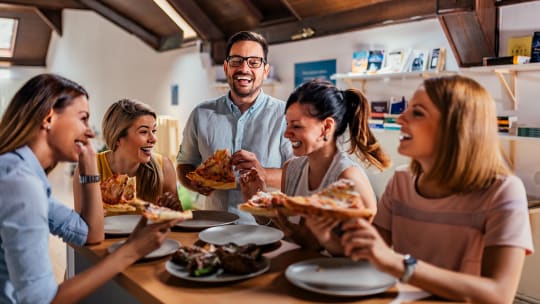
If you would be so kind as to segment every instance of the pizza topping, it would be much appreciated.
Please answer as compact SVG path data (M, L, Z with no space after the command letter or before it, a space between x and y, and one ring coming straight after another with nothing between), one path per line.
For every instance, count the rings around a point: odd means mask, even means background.
M170 208L160 206L150 203L146 203L142 209L142 214L151 221L156 222L177 219L181 219L185 220L190 219L194 216L193 215L191 210L183 211L183 212L170 209Z
M218 150L203 163L194 170L186 175L188 179L200 182L204 186L210 187L216 189L232 189L236 188L236 182L233 169L231 157L230 153L228 149Z
M132 203L136 196L136 177L131 177L124 175L115 174L115 175L101 181L100 185L102 196L103 202L109 205L124 204Z

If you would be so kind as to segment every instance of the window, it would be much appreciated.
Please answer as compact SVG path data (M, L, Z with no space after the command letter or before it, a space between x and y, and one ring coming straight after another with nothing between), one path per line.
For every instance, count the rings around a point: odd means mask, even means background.
M12 57L15 41L17 26L17 20L9 18L0 18L0 57Z

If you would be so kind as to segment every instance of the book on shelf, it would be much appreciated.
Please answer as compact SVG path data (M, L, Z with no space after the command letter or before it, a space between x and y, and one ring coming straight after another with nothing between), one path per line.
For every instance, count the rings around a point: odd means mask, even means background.
M507 56L531 56L532 38L534 37L530 36L523 36L521 37L512 37L508 39L507 54Z
M530 137L540 137L540 127L532 127L520 126L518 127L517 128L517 136Z
M530 62L540 62L540 32L534 32L532 39L531 48L531 57Z
M396 123L389 123L385 122L384 124L383 122L383 129L386 130L392 130L399 131L401 129L401 125L400 125Z
M429 61L429 50L425 49L413 49L411 52L410 60L407 72L422 72L427 70Z
M503 65L520 64L524 64L529 63L531 57L527 56L513 55L514 56L494 57L484 57L483 60L483 66Z
M384 64L379 73L398 73L405 72L407 67L408 60L410 55L410 50L402 49L398 49L396 50L392 50L385 53L385 57Z
M435 48L431 50L428 68L431 71L443 71L445 67L446 57L446 49L441 47L442 48Z
M352 73L364 73L366 72L368 68L368 64L369 52L368 50L363 50L359 51L353 52L352 66L352 70L351 68Z
M384 121L381 119L375 119L373 118L368 120L368 127L372 129L384 129Z
M371 74L375 74L376 73L382 68L385 54L384 55L384 50L370 50L369 52L367 73Z
M385 114L389 114L389 102L387 101L372 101L371 103L370 101L371 113L371 118L379 118L384 119Z
M399 100L391 99L390 102L390 109L389 113L392 114L400 114L405 110L406 106L406 100L404 96L401 96L403 97Z
M510 130L514 125L517 121L517 116L497 116L498 131L501 133L510 133Z

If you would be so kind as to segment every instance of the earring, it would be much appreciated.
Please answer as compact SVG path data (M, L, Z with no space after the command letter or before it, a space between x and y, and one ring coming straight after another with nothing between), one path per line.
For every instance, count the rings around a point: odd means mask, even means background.
M48 130L46 131L50 131L51 129L51 125L47 125L46 129Z
M326 143L328 140L328 139L327 135L325 135L324 134L323 139Z

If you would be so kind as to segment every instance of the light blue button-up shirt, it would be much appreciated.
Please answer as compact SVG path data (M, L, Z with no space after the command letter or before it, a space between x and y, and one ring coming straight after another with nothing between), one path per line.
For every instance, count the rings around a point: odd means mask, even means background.
M254 153L263 167L268 168L281 168L285 161L293 156L290 141L283 137L286 125L284 117L285 106L284 102L265 94L261 91L253 105L242 114L238 107L233 103L228 94L219 98L205 102L197 106L190 115L183 132L183 138L177 157L177 164L190 164L196 167L203 161L210 157L216 150L227 148L233 153L242 149ZM253 217L237 209L237 205L243 201L239 188L232 190L216 190L206 199L204 208L214 210L226 210L240 215L240 222L253 223Z
M12 152L0 155L0 303L49 303L55 296L58 286L54 276L49 254L49 233L59 236L66 242L81 246L86 242L88 231L87 225L77 213L51 197L51 188L46 175L38 160L29 147L25 146Z

